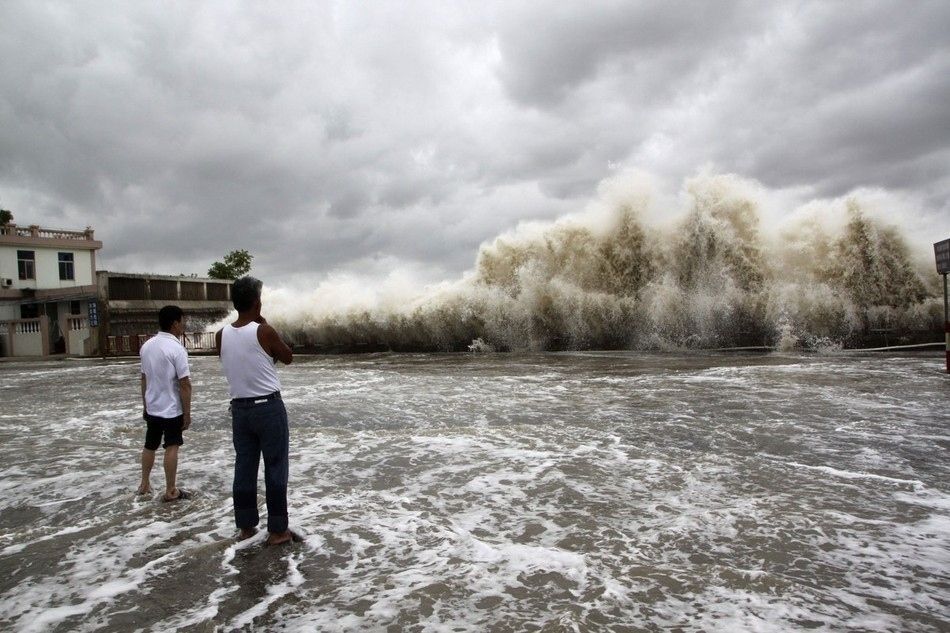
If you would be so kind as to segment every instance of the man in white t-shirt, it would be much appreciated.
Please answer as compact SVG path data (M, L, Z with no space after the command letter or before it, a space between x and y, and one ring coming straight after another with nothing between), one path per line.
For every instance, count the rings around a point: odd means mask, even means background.
M145 445L141 456L142 474L138 494L144 495L151 492L150 475L155 459L155 453L164 435L164 454L163 463L166 485L163 501L174 501L191 497L190 493L176 486L179 447L183 444L182 431L188 429L191 423L191 386L187 352L180 339L184 331L184 315L180 307L169 305L159 311L160 332L143 344L140 350L141 364L141 385L143 404L143 417L147 423Z

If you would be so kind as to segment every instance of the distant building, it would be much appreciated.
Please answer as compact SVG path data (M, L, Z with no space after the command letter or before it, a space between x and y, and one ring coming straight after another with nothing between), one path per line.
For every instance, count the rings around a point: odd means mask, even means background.
M226 317L231 309L229 280L179 276L121 273L96 270L96 252L103 247L90 227L83 231L52 230L34 226L25 227L9 224L0 227L0 356L45 356L56 354L75 356L95 356L137 354L141 344L158 330L157 314L162 305L177 304L185 311L187 331L183 343L191 350L211 350L214 344L213 334L202 332L206 326Z
M94 312L98 289L96 282L96 251L102 248L102 243L94 239L94 230L74 231L46 229L35 225L21 227L11 223L0 227L0 356L41 356L56 353L87 355L94 353L97 347L95 323L90 323L90 305Z
M180 306L185 313L187 331L184 344L191 349L213 349L213 333L202 332L205 327L226 317L232 308L230 300L230 280L193 277L122 273L99 271L97 275L98 294L101 316L101 325L99 329L99 345L102 355L137 354L142 343L158 330L157 313L163 305L174 304Z

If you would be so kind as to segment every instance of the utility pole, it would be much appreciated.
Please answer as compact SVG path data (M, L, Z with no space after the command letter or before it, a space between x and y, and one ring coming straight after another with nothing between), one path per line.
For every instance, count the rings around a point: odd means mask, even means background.
M950 299L948 299L948 273L950 273L950 238L936 243L935 242L934 247L937 271L943 278L944 300L944 320L946 363L946 367L947 373L950 373Z

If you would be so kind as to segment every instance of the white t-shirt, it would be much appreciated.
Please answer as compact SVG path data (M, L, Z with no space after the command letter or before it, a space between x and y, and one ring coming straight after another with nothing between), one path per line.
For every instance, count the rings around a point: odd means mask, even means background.
M166 418L173 418L183 414L181 403L179 380L190 376L187 351L178 338L167 332L159 332L156 336L145 342L140 349L141 365L141 372L146 378L146 391L145 396L146 412L151 415Z

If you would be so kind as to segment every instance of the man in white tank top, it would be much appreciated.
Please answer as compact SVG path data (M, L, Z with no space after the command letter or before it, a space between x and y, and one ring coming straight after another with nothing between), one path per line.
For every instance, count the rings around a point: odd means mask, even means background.
M257 480L261 456L264 461L268 537L265 544L274 545L289 542L297 536L288 528L287 489L289 473L289 428L287 415L280 393L280 382L275 366L278 360L289 365L293 358L292 351L261 315L261 282L253 277L242 277L234 282L231 288L232 303L238 312L238 319L216 333L217 350L230 388L233 442L236 454L233 487L235 521L242 540L255 535L259 521L257 498Z

